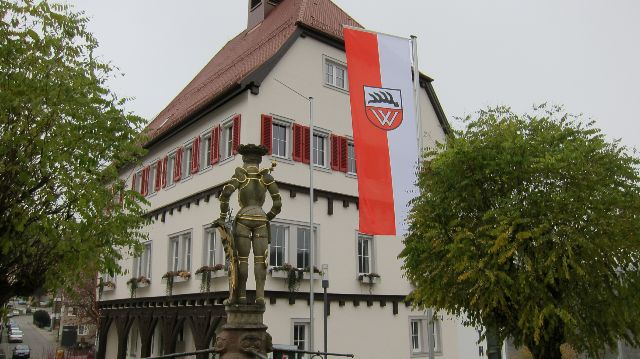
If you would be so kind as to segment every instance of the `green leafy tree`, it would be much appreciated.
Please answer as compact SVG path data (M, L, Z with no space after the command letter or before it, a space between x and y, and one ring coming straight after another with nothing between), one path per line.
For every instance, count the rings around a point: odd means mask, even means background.
M616 348L618 338L634 345L640 344L640 274L638 270L640 255L640 194L637 156L616 142L609 142L592 123L582 124L579 117L564 114L561 108L542 106L531 115L518 116L509 109L501 107L481 111L469 120L467 129L455 133L436 149L427 153L418 181L421 194L413 200L409 231L402 254L406 275L416 288L409 297L417 307L430 307L467 318L469 324L490 328L500 342L509 335L517 345L527 345L534 358L554 359L561 357L560 345L566 342L581 352L600 358L606 347Z
M121 255L120 250L136 251L143 236L140 231L145 222L142 216L141 197L125 189L124 183L118 179L118 170L138 158L142 152L139 134L143 120L124 111L125 99L120 99L105 86L113 71L111 65L97 60L94 54L98 43L86 29L87 19L80 13L75 13L66 6L43 1L20 0L12 1L0 0L0 305L13 295L27 295L45 283L50 287L73 283L79 269L91 264L101 271L118 271L117 262Z

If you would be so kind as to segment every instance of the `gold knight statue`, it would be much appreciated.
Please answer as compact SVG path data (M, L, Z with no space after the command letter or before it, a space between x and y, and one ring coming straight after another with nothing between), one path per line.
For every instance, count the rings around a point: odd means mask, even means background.
M247 304L246 283L248 276L248 258L253 247L254 267L254 272L256 284L256 304L264 304L264 289L266 278L268 246L270 242L270 229L269 222L280 213L282 204L277 184L270 173L275 166L273 162L271 168L260 169L259 165L267 150L264 146L251 144L238 146L238 151L242 156L243 163L242 167L237 167L234 174L224 187L220 196L220 218L213 223L218 228L221 234L226 256L229 261L229 286L230 296L226 304ZM229 201L231 196L237 189L240 208L231 225L227 220L230 216L230 208ZM265 213L262 207L264 203L267 190L271 196L273 204L269 212Z

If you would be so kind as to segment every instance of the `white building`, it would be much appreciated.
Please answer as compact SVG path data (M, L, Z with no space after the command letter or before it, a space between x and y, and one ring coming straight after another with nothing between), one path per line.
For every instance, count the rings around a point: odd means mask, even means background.
M265 168L274 159L278 165L273 174L279 184L284 209L273 222L269 264L273 269L288 263L297 268L309 267L309 160L315 164L315 263L328 265L330 273L328 335L329 352L356 354L356 358L409 358L426 356L426 313L412 310L403 300L412 288L402 276L399 254L403 242L394 236L364 236L358 234L358 201L345 56L342 25L361 26L329 0L249 0L248 28L229 42L149 125L148 152L141 167L123 169L121 176L149 199L149 239L140 258L125 258L120 264L133 274L109 279L116 285L103 288L99 354L101 358L141 357L209 348L220 325L225 322L222 302L228 295L227 278L222 270L214 273L209 292L201 290L202 279L194 274L199 268L223 263L224 254L211 222L219 216L218 193L242 160L234 153L238 143L264 143L273 152L262 161ZM267 276L265 324L275 343L309 347L309 273L305 275L294 292L289 290L285 272L275 270ZM476 330L460 326L454 319L445 316L436 324L435 343L438 358L448 359L480 357ZM421 119L426 146L444 138L448 125L429 78L423 75L420 80ZM314 349L323 348L322 286L318 279L315 283ZM309 103L281 83L315 99L315 124L317 132L313 142L313 159L308 158ZM175 277L170 296L163 275L170 271L182 271L191 278ZM362 274L380 274L371 284ZM149 278L135 281L138 288L131 291L130 278ZM251 274L247 289L256 288Z

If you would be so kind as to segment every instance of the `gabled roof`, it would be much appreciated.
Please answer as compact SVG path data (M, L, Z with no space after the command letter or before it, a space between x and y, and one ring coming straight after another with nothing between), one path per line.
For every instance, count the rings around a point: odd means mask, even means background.
M296 32L298 27L308 28L339 40L343 39L343 25L362 27L330 0L284 0L258 25L241 33L227 43L194 78L147 127L148 140L147 145L151 145L194 116L199 114L219 98L224 96L227 92L237 87L251 74L271 59Z

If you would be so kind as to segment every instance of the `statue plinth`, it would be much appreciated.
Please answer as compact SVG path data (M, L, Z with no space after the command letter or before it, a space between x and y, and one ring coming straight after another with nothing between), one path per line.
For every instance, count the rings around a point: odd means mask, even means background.
M216 338L216 342L214 348L216 352L221 354L220 359L256 359L255 352L266 357L267 353L272 351L272 339L269 333L267 333L267 327L263 322L263 315L266 307L262 304L234 304L224 306L227 314L227 322L222 328L222 330Z

